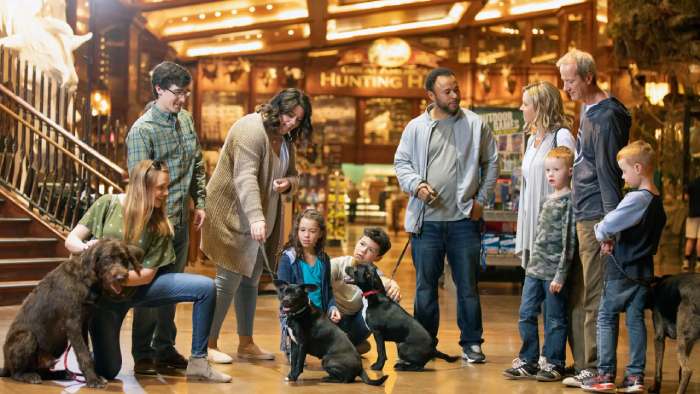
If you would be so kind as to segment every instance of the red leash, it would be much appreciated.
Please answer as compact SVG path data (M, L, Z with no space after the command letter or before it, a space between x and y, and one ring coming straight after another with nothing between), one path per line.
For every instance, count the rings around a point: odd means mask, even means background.
M86 379L85 379L83 374L71 371L68 366L68 355L72 346L73 345L69 343L66 350L64 354L64 368L66 372L68 375L69 379L76 381L80 383L86 383Z

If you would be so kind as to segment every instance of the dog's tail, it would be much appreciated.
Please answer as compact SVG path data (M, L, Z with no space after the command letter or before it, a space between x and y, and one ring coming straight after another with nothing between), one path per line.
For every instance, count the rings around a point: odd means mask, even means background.
M451 356L444 353L436 349L435 349L433 354L433 358L438 358L446 361L451 363L455 362L461 358L458 356Z
M379 386L383 384L384 382L388 377L388 375L383 376L378 379L370 379L365 370L363 368L360 375L361 380L366 384L374 386Z

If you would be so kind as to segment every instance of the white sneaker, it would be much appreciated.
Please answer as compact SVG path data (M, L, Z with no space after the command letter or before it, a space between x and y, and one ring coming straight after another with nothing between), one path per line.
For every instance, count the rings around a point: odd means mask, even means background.
M594 376L594 374L591 370L583 369L576 375L567 377L562 380L563 384L569 387L581 387L584 380L588 379Z
M227 354L216 349L208 348L208 360L214 363L219 364L229 364L233 362L233 358Z
M186 375L187 379L220 383L228 383L233 379L229 375L219 372L212 368L206 357L196 358L190 357L189 360L186 371Z

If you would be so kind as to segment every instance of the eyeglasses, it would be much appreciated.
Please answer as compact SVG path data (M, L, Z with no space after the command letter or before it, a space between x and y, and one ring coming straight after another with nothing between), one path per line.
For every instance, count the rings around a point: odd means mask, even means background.
M190 97L191 93L190 91L186 90L180 90L174 91L170 89L165 89L169 91L178 98L186 98Z

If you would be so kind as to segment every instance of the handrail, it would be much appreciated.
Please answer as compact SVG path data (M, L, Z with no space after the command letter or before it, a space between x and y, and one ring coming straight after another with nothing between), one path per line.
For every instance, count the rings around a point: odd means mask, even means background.
M58 132L65 138L74 143L97 159L101 161L105 164L112 170L119 174L123 180L128 178L128 172L118 165L105 157L71 133L67 131L62 127L29 104L24 100L9 89L1 84L0 85L0 92L8 96L15 102L21 105L26 110ZM51 141L50 137L48 140Z
M114 188L121 192L123 191L123 188L108 178L78 157L45 134L44 132L39 130L25 120L21 118L9 108L4 105L5 104L0 103L0 109L1 109L21 123L26 127L30 129L40 136L49 143L74 160L74 161L79 163L95 175ZM95 154L101 156L98 152ZM115 165L116 167L120 169L120 167Z

